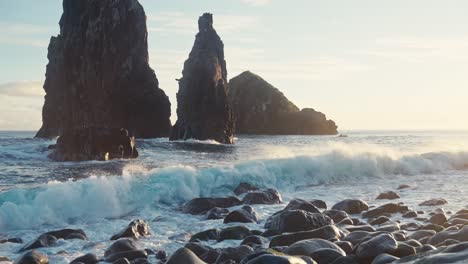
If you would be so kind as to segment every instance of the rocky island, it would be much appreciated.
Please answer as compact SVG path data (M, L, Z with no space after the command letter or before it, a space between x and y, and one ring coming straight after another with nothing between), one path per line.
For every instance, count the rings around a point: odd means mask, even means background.
M229 88L228 97L234 113L236 134L297 135L333 135L337 134L337 127L333 120L327 120L326 116L322 113L310 108L305 108L301 110L293 103L286 98L283 93L256 74L246 71L235 77L229 81Z
M170 128L170 102L164 91L159 88L158 79L148 63L148 54L146 16L143 8L137 0L103 0L99 1L89 0L78 1L74 0L63 0L63 14L60 20L60 35L51 38L48 50L48 60L44 89L46 93L43 111L43 124L36 137L50 138L59 136L56 147L50 157L56 160L82 160L116 158L132 158L138 155L133 143L133 137L146 138L168 136Z
M196 36L196 40L188 58L185 62L182 77L179 81L179 90L177 94L177 121L172 130L170 140L177 140L196 139L201 140L215 140L221 143L228 144L233 144L233 139L234 123L227 96L227 75L226 62L224 58L224 44L213 27L213 18L212 14L206 13L200 17L198 22L199 32Z

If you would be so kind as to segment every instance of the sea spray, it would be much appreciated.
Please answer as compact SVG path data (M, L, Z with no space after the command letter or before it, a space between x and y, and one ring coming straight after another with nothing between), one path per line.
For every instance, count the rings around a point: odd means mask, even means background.
M123 170L125 174L118 176L93 176L82 180L61 182L53 181L35 188L15 188L0 193L0 232L24 228L32 228L42 225L62 225L78 221L89 222L98 221L104 218L116 217L147 208L156 207L162 204L174 206L193 198L203 196L219 196L232 195L233 188L241 182L246 182L262 187L273 187L283 191L291 191L300 186L366 181L370 179L392 177L399 175L435 174L451 170L465 170L468 166L468 152L436 152L403 156L396 158L380 153L357 153L335 150L325 154L308 156L304 155L279 159L254 160L230 166L199 168L188 166L171 166L149 170L132 165Z

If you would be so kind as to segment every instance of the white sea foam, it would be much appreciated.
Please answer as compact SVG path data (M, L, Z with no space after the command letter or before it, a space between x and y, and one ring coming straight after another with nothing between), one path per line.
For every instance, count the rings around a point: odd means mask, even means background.
M277 188L285 192L294 191L297 187L309 185L352 182L403 175L435 174L452 170L464 170L468 168L468 152L437 152L408 155L392 155L377 151L371 152L358 152L338 148L328 153L316 155L303 155L286 158L248 161L236 165L205 168L196 168L188 166L174 166L150 170L132 165L124 169L123 176L95 176L77 181L58 182L52 181L35 189L13 189L0 193L0 232L25 228L33 228L43 225L64 225L68 223L98 221L107 217L117 217L139 209L149 208L164 204L173 205L200 196L222 196L230 194L233 188L241 182L248 182L257 186Z

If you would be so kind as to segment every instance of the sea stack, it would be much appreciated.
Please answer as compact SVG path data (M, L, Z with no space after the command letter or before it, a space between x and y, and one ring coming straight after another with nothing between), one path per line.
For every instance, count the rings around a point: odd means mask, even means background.
M337 134L337 127L333 120L327 120L326 116L322 113L310 108L306 108L301 110L293 103L286 98L283 93L256 74L246 71L235 77L229 81L229 100L233 110L235 120L236 134L254 134L277 135L333 135Z
M198 22L199 32L196 36L196 40L188 58L185 62L182 77L179 81L179 90L177 94L177 115L178 119L172 130L170 140L177 140L196 139L199 140L215 140L221 143L228 144L233 144L233 136L234 124L231 110L228 102L227 93L227 77L226 62L224 58L224 44L213 27L213 18L212 14L206 13L200 17Z
M59 137L53 153L49 156L56 160L82 160L116 158L133 158L138 155L133 145L133 137L144 138L169 136L170 127L170 102L164 91L160 89L155 73L149 66L146 19L144 10L137 0L63 0L63 14L60 20L60 35L51 38L48 50L48 60L44 89L46 93L43 111L43 124L36 136L46 138Z

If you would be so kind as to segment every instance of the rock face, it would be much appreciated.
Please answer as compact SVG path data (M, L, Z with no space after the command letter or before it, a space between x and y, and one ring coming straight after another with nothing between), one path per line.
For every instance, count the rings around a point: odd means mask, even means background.
M172 130L170 140L176 140L196 139L203 140L211 139L226 144L232 144L233 140L234 124L232 114L227 97L227 77L226 62L224 58L224 44L213 27L213 19L212 14L205 13L200 17L198 22L199 32L196 36L196 40L188 58L185 62L182 77L179 81L179 90L177 94L177 115L178 119Z
M48 138L60 136L53 158L60 160L74 160L103 159L108 152L110 157L131 158L138 155L131 143L131 137L146 138L168 136L170 128L170 103L168 98L160 88L155 74L148 64L149 59L147 41L146 14L137 0L85 0L81 1L63 0L63 14L60 21L60 34L56 37L52 37L48 49L48 60L44 89L46 93L43 111L43 124L36 136Z
M332 135L337 134L337 127L332 120L327 120L325 115L310 108L300 109L286 98L279 90L254 73L247 71L235 77L229 81L229 90L228 97L234 113L236 134L278 134L282 135L286 134L303 135Z

